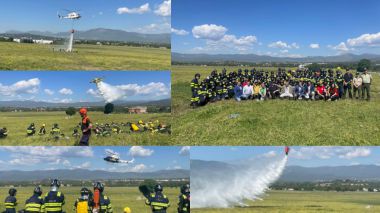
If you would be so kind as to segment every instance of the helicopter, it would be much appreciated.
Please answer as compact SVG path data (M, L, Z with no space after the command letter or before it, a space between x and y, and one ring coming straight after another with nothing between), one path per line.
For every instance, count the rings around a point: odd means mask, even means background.
M134 163L134 159L130 160L131 161L125 160L121 160L119 154L111 150L106 149L108 150L105 151L107 155L104 159L106 161L112 163L124 163L128 164L130 163Z
M97 84L103 81L105 79L103 78L95 78L91 80L90 83L94 83Z
M58 17L61 19L69 19L76 20L81 18L81 14L80 16L79 12L75 11L64 10L68 12L65 16L64 14L64 16L59 14L59 12L57 12Z

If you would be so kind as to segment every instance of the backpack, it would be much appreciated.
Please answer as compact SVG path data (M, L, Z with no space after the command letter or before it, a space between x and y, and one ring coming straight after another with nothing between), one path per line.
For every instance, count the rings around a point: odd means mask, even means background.
M89 211L88 201L86 200L82 200L84 201L79 201L78 204L77 202L76 213L88 213Z

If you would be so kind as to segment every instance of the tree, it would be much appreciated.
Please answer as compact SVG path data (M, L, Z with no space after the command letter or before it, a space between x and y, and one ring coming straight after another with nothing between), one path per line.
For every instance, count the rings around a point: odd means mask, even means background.
M357 66L357 71L362 72L364 71L364 68L370 69L371 65L371 61L367 59L363 59L361 60L360 60Z
M74 107L71 107L67 108L65 112L67 114L65 115L72 116L76 114L76 109Z
M104 114L111 114L114 110L114 104L111 103L107 103L104 108Z

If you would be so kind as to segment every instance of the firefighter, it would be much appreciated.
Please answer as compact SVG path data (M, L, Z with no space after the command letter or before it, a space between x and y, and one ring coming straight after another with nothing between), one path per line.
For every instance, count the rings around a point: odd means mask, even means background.
M14 188L12 188L8 190L9 195L5 200L5 213L16 213L17 200L15 196L16 196L17 190Z
M45 204L45 209L46 213L62 213L62 208L65 203L65 198L63 193L59 191L58 191L61 184L59 180L55 179L51 182L51 189L50 191L46 193L44 200Z
M80 190L81 197L77 199L76 200L74 204L74 208L73 208L76 213L92 213L93 203L93 202L90 190L85 187Z
M27 136L33 136L36 132L35 128L35 124L33 123L31 123L27 129Z
M87 115L87 109L85 108L81 108L79 112L82 118L81 127L82 132L82 136L79 143L80 146L88 146L91 134L91 130L92 126L91 122L88 116Z
M190 186L191 185L187 184L181 187L181 193L179 197L178 209L178 213L189 213L190 211Z
M2 138L6 138L8 135L8 131L6 127L4 127L0 129L0 140Z
M102 183L98 182L94 185L94 191L97 190L99 190L100 194L99 195L99 213L112 213L113 211L113 209L109 197L103 194L104 190L104 185Z
M53 126L50 132L51 136L55 139L57 140L62 136L61 131L61 129L60 129L58 124L56 123L54 124L53 125Z
M169 208L170 204L169 200L166 195L163 194L163 189L162 185L158 184L154 187L154 189L155 193L150 194L145 203L151 207L152 213L166 213L167 208Z
M43 124L42 124L39 130L39 133L37 134L41 135L45 135L46 134L46 130L45 126L47 125Z
M42 194L42 190L39 185L33 190L33 195L28 199L26 200L25 207L25 213L36 213L45 212L45 207L44 200L41 196Z
M194 107L198 105L199 98L198 95L199 84L200 74L198 73L196 73L193 80L192 80L190 84L192 93L191 103L192 104L190 105Z

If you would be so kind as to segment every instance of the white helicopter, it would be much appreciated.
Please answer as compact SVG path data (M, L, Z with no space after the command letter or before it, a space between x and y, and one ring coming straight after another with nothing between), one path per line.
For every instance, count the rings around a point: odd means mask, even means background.
M107 155L104 159L106 161L112 163L124 163L128 164L130 163L134 163L134 159L127 161L129 160L121 160L119 154L111 150L108 149L106 150L105 151Z
M81 18L81 16L78 11L74 11L64 10L68 12L66 15L60 15L58 11L57 14L60 19L67 19L76 20Z

